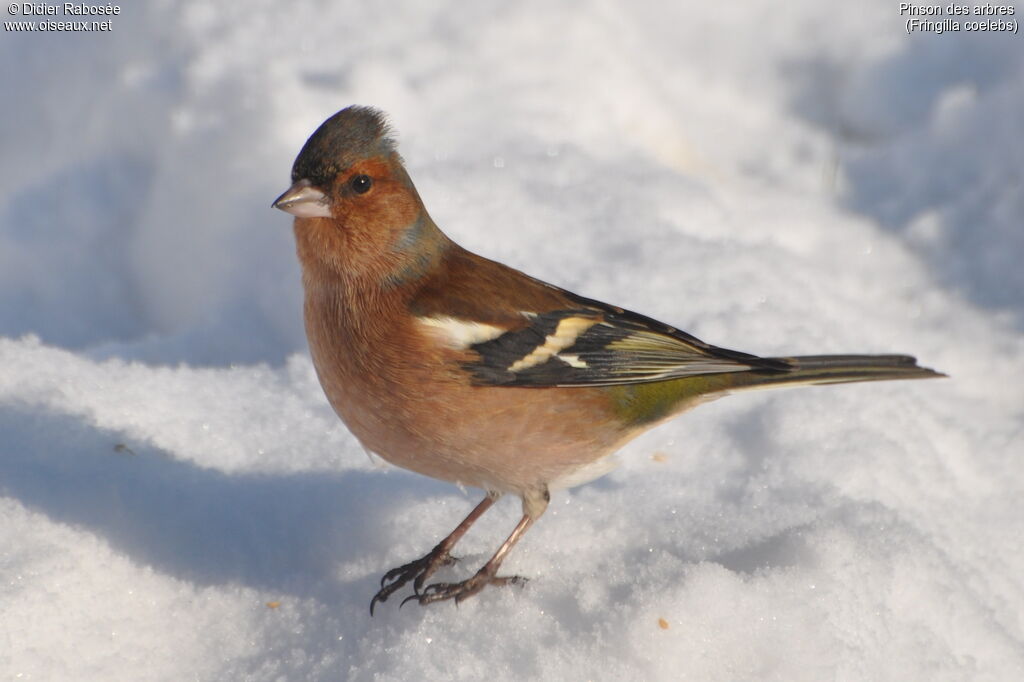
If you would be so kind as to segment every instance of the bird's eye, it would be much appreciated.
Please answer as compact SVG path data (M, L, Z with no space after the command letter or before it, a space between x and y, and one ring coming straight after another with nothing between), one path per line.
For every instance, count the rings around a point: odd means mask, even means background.
M355 192L359 194L363 194L370 190L372 183L372 179L367 175L361 174L353 177L350 182L350 185Z

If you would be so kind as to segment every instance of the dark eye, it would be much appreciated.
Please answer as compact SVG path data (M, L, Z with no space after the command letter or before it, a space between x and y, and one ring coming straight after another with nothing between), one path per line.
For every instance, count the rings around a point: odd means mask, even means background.
M350 182L350 185L355 192L359 194L363 194L370 190L372 186L372 179L368 176L364 174L360 174L353 177Z

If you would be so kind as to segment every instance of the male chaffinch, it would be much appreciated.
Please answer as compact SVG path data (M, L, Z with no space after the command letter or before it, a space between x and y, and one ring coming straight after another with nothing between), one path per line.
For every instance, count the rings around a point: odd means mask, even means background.
M305 293L305 326L314 365L329 402L361 444L393 464L429 476L485 490L487 495L452 532L423 557L385 573L370 609L413 580L413 599L421 604L450 599L460 602L486 587L522 580L496 574L506 554L547 508L551 490L584 482L607 472L609 456L628 441L657 424L712 398L749 388L944 376L903 355L838 355L765 358L710 345L678 329L615 306L582 297L465 250L442 233L427 212L403 164L381 111L352 105L327 119L308 139L292 167L292 185L272 205L292 215ZM423 584L440 567L454 561L449 552L476 520L505 492L522 498L523 517L489 561L471 577L461 582Z

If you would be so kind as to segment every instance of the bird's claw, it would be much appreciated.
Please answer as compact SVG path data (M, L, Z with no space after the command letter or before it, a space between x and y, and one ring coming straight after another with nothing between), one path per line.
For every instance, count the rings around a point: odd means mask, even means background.
M398 582L393 583L400 587L413 578L418 578L420 582L440 567L447 566L455 563L459 560L446 552L440 554L436 559L436 563L432 568L431 564L435 559L434 552L423 557L388 571L381 578L380 585L383 589L387 583Z
M524 585L528 579L522 576L502 576L488 575L485 571L480 571L469 579L454 583L434 583L429 585L403 600L400 606L410 601L416 601L421 605L452 599L457 604L479 592L488 585L502 586L507 585Z
M372 617L377 603L384 602L395 592L412 580L414 592L418 595L421 591L423 584L438 568L456 563L457 559L449 554L447 550L436 548L423 557L390 570L385 573L380 582L381 588L371 600L370 611Z

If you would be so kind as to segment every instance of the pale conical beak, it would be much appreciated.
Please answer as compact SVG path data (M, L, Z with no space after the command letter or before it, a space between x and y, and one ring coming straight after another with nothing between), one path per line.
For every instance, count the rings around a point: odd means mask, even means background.
M272 207L279 209L295 216L303 218L322 217L332 217L326 195L320 190L314 187L308 179L302 179L296 182L273 202Z

